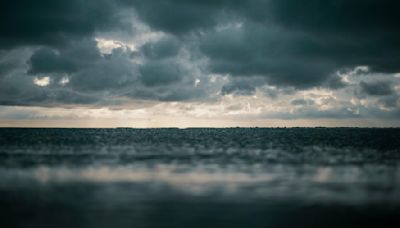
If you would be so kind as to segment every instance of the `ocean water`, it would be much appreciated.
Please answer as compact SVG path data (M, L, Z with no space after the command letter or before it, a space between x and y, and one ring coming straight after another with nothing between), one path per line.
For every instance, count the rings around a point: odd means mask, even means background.
M162 129L11 129L2 128L0 132L0 227L166 227L400 227L400 129L324 128L294 128Z

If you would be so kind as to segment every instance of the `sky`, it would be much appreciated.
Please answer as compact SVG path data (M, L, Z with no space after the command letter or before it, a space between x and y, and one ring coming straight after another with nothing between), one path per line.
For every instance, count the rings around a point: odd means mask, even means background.
M321 126L400 127L400 11L400 2L392 0L165 0L76 0L63 1L42 0L3 0L0 4L0 127L246 127Z

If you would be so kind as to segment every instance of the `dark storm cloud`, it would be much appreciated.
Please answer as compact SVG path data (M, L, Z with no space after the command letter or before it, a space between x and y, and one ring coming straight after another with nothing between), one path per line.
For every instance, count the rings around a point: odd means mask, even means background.
M140 78L143 83L147 86L151 86L166 85L176 82L180 81L184 75L180 68L176 65L167 61L156 61L144 65L140 67L141 76Z
M293 91L316 87L323 87L334 90L349 86L336 72L351 69L361 65L369 67L370 72L391 73L400 72L400 21L397 16L400 11L400 2L387 0L249 0L245 1L223 0L89 0L54 1L47 0L33 1L26 0L14 1L7 0L0 2L0 104L30 105L96 104L107 105L109 100L119 98L177 101L216 98L216 94L253 95L257 90L274 99L283 94L296 93ZM364 95L381 96L379 101L387 107L394 107L399 103L394 90L395 86L387 82L365 81L359 84ZM109 54L101 53L95 38L104 33L112 33L113 40L122 41L137 35L143 39L134 45L134 51L125 45L114 49ZM214 85L209 78L210 74L229 78L224 85ZM50 77L49 86L39 87L33 83L33 78ZM305 108L299 115L318 117L315 110ZM293 106L311 106L316 104L298 101L291 102ZM338 107L336 112L346 112L345 116L354 116L354 113ZM159 32L153 37L147 33L135 34L140 31ZM132 28L135 23L144 30ZM333 111L323 116L334 117ZM69 83L60 83L66 77Z
M165 50L164 46L165 40L161 39L160 44L152 41L151 55L147 56L148 52L139 54L127 47L114 48L109 54L101 53L94 40L88 39L81 39L60 47L42 47L25 56L20 55L22 60L29 56L28 61L22 61L16 67L12 67L0 82L0 103L4 105L41 106L86 105L94 105L98 106L120 104L124 98L167 101L176 101L200 99L208 96L207 90L210 86L206 83L200 83L195 87L196 77L205 77L196 73L196 67L183 63L185 60L178 56L176 51ZM35 85L33 80L49 78L49 84L44 86ZM7 55L0 61L6 63L16 58ZM132 61L139 57L144 56L143 62L139 64Z
M17 70L0 81L0 105L7 105L30 106L55 106L63 104L64 105L82 105L93 104L99 101L99 98L96 96L78 92L70 89L43 87L33 85L32 78L24 75L22 71Z
M362 81L361 83L360 81L360 86L363 92L367 94L368 95L377 96L381 96L390 95L394 92L392 88L391 83L390 81L380 81L366 82Z
M179 43L175 38L171 37L167 37L155 42L151 42L147 43L141 47L141 51L145 56L146 57L152 59L160 59L177 56L176 55L178 54L180 48Z
M37 1L25 0L5 0L0 3L0 48L9 48L20 45L33 45L37 44L44 45L60 45L72 39L89 36L96 30L106 30L123 25L119 23L118 5L116 1L98 0L73 0L63 1L41 0Z
M398 60L400 55L400 45L397 41L400 37L399 21L397 15L400 9L400 3L397 1L385 0L381 1L373 0L354 0L348 1L342 0L320 1L316 0L310 1L298 1L280 0L278 1L271 1L272 16L274 22L288 29L302 31L306 32L320 41L325 49L326 53L319 53L317 49L313 54L330 57L342 65L346 66L357 65L368 65L373 71L382 72L395 72L400 71L400 65Z
M41 48L34 52L29 61L30 67L29 72L30 74L53 73L73 73L78 71L83 68L87 67L97 61L101 58L96 42L92 40L84 40L79 42L72 42L67 46L58 49L54 49L47 47Z
M21 64L19 59L14 57L11 57L10 59L10 53L9 53L5 51L0 51L0 79L6 75L11 71L16 68Z
M221 92L224 96L226 94L247 95L251 95L255 93L257 87L266 83L264 79L262 78L251 78L235 77L237 78L232 78L231 81L226 84L222 87Z
M303 33L294 33L279 29L265 27L259 24L249 23L243 23L240 27L233 27L207 34L200 40L200 48L205 54L211 58L210 65L212 71L217 73L226 74L230 74L234 76L262 76L266 77L269 84L286 86L307 87L320 85L331 76L338 67L335 61L325 58L317 58L314 56L296 53L297 50L312 44Z
M372 71L390 73L400 71L399 61L400 57L400 22L397 17L400 7L400 2L388 0L330 0L322 1L318 0L304 1L283 0L223 1L182 1L178 0L158 1L133 1L139 15L144 21L154 28L180 36L197 31L204 35L200 40L201 49L211 60L211 70L216 73L227 73L232 75L245 76L261 75L267 77L270 84L285 85L300 87L306 87L322 85L335 89L346 86L338 80L331 80L335 71L345 68L350 68L360 65L368 65ZM221 30L214 30L217 26L236 22L243 22L243 28ZM323 84L326 80L332 83Z
M109 54L100 57L95 61L82 68L76 73L71 76L71 81L69 85L72 88L83 92L88 91L109 91L109 93L115 92L119 89L122 89L130 85L135 82L138 76L137 65L131 62L132 51L128 49L116 48ZM88 59L92 59L90 56Z
M346 87L348 84L340 77L336 75L333 75L326 81L325 86L331 89L338 89Z
M222 87L221 92L223 95L228 94L232 94L232 93L240 95L251 95L255 93L256 89L254 86L250 85L247 83L228 83Z
M217 16L226 5L225 4L229 1L219 0L205 0L195 1L191 0L187 1L183 0L165 0L161 1L153 0L148 1L134 0L133 1L125 0L129 4L133 4L139 16L153 28L180 35L200 28L205 28L213 27L217 22Z
M400 110L400 96L396 94L394 94L392 95L383 97L379 99L379 102L385 106L383 107L390 108L397 108L399 112Z

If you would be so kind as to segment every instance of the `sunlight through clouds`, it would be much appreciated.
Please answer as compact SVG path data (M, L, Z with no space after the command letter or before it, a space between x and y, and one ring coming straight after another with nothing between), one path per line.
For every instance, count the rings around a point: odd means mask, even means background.
M38 86L43 87L48 86L50 83L50 77L35 77L33 80L34 84Z

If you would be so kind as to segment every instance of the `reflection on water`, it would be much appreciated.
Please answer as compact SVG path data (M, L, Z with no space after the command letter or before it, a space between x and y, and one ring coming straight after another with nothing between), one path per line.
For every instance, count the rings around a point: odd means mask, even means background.
M203 165L191 167L179 165L158 165L150 167L140 166L106 166L102 165L77 168L40 166L35 168L19 169L0 169L1 184L2 188L12 188L16 185L29 189L34 184L41 187L46 186L60 185L72 183L109 185L123 183L152 188L153 193L161 193L167 188L181 194L197 196L206 196L210 194L217 194L237 200L277 198L275 197L295 199L308 202L329 202L345 204L369 204L375 202L393 204L400 203L400 169L396 167L390 167L375 165L371 165L356 167L350 166L336 167L316 166L270 165L266 167L252 166L242 171L238 168L232 167L222 168L215 165Z
M146 130L122 129L0 129L0 210L4 227L220 227L336 227L372 226L399 227L400 223L397 218L400 214L400 129L300 129L156 129Z

